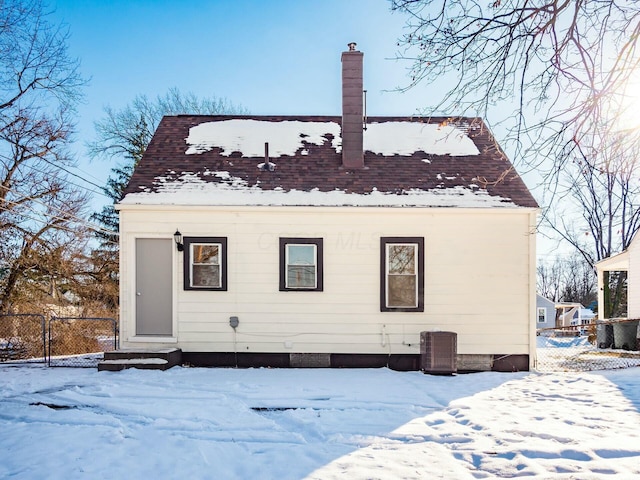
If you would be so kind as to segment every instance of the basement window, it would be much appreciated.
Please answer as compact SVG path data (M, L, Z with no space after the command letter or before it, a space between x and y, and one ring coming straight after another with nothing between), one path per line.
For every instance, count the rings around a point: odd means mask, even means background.
M227 291L227 237L184 237L184 290Z
M323 238L280 238L280 276L279 287L280 291L323 291Z
M424 239L420 237L381 237L381 260L380 305L381 311L414 312L424 312Z

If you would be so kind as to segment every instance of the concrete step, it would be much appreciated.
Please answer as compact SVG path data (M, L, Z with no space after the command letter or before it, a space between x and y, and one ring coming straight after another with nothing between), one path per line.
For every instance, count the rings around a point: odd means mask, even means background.
M175 348L170 349L152 350L128 349L118 350L104 353L104 360L98 364L98 371L120 371L129 368L161 370L166 370L182 363L182 353L181 349Z

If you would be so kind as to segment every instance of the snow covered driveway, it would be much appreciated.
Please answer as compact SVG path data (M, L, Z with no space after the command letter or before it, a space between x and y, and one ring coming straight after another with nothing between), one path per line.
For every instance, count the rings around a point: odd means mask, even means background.
M427 376L419 372L395 372L385 369L337 370L174 368L165 372L131 370L115 373L83 369L0 366L0 478L34 479L117 478L272 479L340 479L510 478L518 475L539 478L640 478L640 369L578 374L485 373L444 377Z

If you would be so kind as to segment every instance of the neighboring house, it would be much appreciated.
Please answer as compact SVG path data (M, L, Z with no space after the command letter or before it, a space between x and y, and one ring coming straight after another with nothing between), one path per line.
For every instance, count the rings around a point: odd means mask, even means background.
M51 302L43 305L44 312L48 318L53 317L78 317L82 316L82 309L79 305L81 300L80 297L69 290L61 294L54 283L51 290Z
M596 318L596 314L592 310L588 308L581 307L574 317L574 321L576 321L576 324L583 325L587 324L594 323Z
M48 317L81 317L82 313L81 307L74 305L61 305L48 303L43 305L43 309L45 313Z
M580 303L564 302L554 302L540 295L536 295L536 326L538 329L563 327L589 324L594 321L595 315L593 311L583 307Z
M556 303L540 295L536 295L536 328L540 329L545 328L552 328L556 327Z
M583 304L570 302L561 302L555 305L558 312L556 317L557 319L557 326L561 327L581 325L585 325L593 323L596 315L589 309L584 308Z
M182 348L184 361L195 365L230 366L386 366L398 369L419 369L421 331L456 331L459 369L527 370L533 363L535 350L536 202L480 118L369 117L363 127L362 52L352 50L343 53L343 116L168 116L163 118L118 207L120 218L121 345L126 348Z
M640 317L640 243L639 236L635 235L628 247L621 253L602 260L596 264L598 279L598 312L605 312L604 303L604 271L627 271L627 313L626 318L619 322L614 322L611 341L613 348L621 348L627 350L640 350L640 326L637 321ZM604 342L608 341L609 337L602 336Z
M605 312L604 303L604 271L627 271L627 317L631 319L636 319L640 318L640 242L638 235L635 235L627 249L620 253L604 259L596 263L598 279L598 312ZM599 313L598 317L602 320L601 314Z

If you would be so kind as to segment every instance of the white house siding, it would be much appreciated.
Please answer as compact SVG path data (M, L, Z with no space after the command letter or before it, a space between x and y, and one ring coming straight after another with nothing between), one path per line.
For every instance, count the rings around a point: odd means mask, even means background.
M640 317L640 249L638 245L638 241L636 236L628 248L629 254L629 264L627 284L628 291L627 294L627 310L628 308L627 317L635 319Z
M228 238L228 291L184 291L183 286L183 257L174 248L174 313L175 339L163 342L168 346L177 346L188 352L217 352L368 353L419 354L419 332L429 330L442 330L458 332L458 354L530 354L532 362L535 337L535 239L532 228L535 222L536 209L483 209L323 207L189 207L122 205L120 209L121 223L121 272L131 272L121 278L122 347L159 347L162 342L146 344L134 338L135 292L135 238L171 238L177 227L184 236L220 236ZM380 312L380 238L387 236L425 237L425 284L424 313ZM324 292L279 292L279 237L322 237L324 241ZM229 323L230 315L239 317L236 337Z

